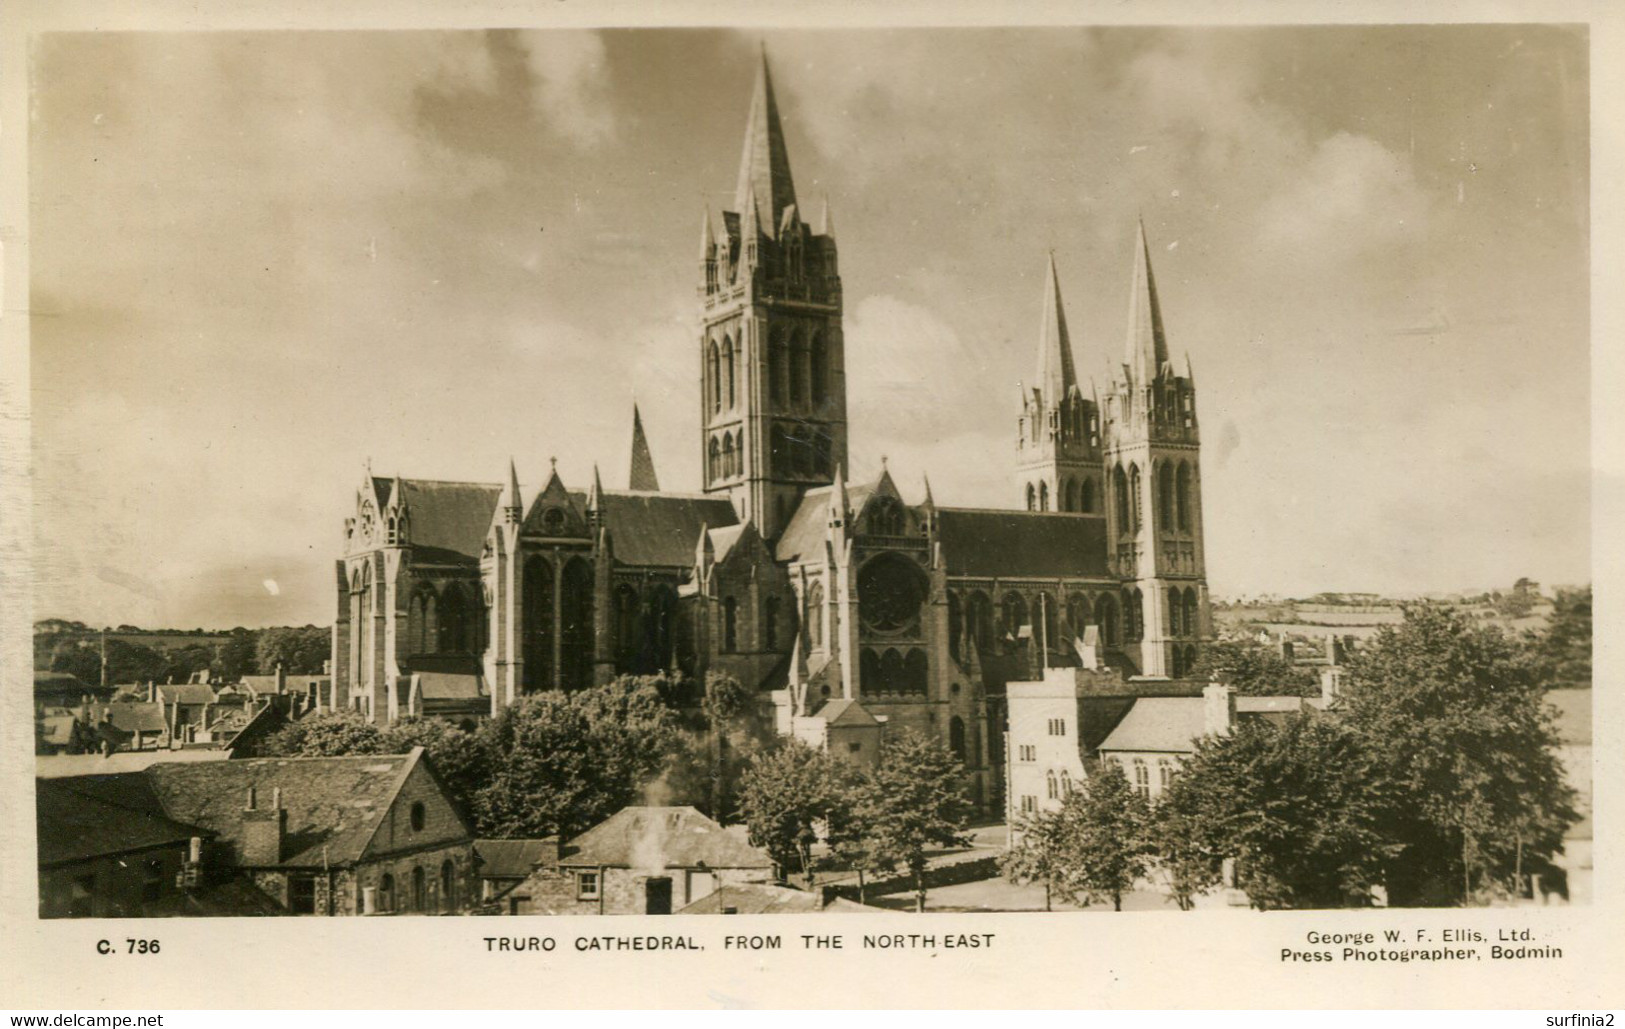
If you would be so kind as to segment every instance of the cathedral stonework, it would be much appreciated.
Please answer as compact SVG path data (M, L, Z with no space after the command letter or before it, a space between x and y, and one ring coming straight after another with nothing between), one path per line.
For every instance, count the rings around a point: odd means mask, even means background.
M1016 509L939 508L926 478L910 500L884 467L870 479L850 481L841 283L827 202L813 228L799 206L766 59L758 69L732 208L703 218L700 257L699 422L703 486L699 493L662 492L635 407L629 489L569 488L555 471L527 497L512 464L500 482L470 483L364 476L336 569L335 698L381 723L416 714L473 722L534 691L583 688L624 674L731 675L759 693L781 731L855 761L872 762L887 733L905 727L937 737L965 763L978 801L994 808L1002 785L1005 683L1042 677L1044 668L1085 665L1144 680L1187 675L1209 635L1194 376L1171 365L1143 226L1136 241L1124 362L1103 397L1079 383L1053 258L1043 285L1036 380L1022 393L1015 455Z

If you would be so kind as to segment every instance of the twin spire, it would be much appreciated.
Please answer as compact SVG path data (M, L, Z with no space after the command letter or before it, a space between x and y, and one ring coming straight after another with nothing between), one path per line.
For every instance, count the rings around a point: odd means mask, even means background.
M1124 363L1134 381L1142 385L1150 383L1170 361L1143 221L1137 226ZM1077 383L1074 359L1067 328L1053 251L1050 255L1044 287L1037 370L1036 386L1050 403L1059 403Z

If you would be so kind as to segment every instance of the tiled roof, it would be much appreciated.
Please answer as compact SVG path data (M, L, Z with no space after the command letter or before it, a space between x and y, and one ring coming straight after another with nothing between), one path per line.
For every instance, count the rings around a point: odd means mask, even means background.
M360 858L420 751L411 754L346 757L249 759L197 764L155 764L146 771L166 809L173 817L208 828L240 848L243 831L242 819L249 787L255 787L260 805L270 805L274 789L279 788L287 819L283 866L304 867L350 863Z
M764 851L749 845L743 827L724 828L692 807L651 807L629 806L568 843L560 866L593 867L601 866L667 868L771 868L772 862Z
M459 559L479 561L485 537L491 525L501 487L496 484L403 479L402 483L403 495L409 514L409 538L418 559L455 561Z
M938 512L943 554L949 576L1108 577L1105 518L1099 516L1034 512L943 508Z
M558 840L556 836L542 839L478 839L473 842L474 850L480 861L479 874L487 878L524 878L530 875L537 864L556 848Z
M36 780L36 810L39 864L51 865L181 843L207 832L169 818L146 778L140 772Z
M1592 691L1588 689L1560 689L1548 691L1545 695L1545 701L1557 709L1556 725L1561 741L1566 744L1590 744L1593 738L1592 723Z
M702 526L717 528L737 524L737 516L732 504L726 497L605 490L601 498L604 521L611 535L615 560L624 565L689 568L694 564L696 546Z
M725 885L680 910L678 914L722 914L726 908L728 913L743 914L765 914L827 912L839 913L862 912L874 913L882 910L841 898L835 898L826 904L821 904L818 895L793 888L764 883Z
M158 687L166 703L176 703L188 705L213 704L216 700L216 694L210 686L199 684L170 684Z

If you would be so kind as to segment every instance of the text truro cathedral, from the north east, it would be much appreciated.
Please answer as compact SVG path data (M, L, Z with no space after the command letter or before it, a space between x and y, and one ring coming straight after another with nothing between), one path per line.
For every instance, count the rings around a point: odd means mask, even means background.
M411 713L471 720L533 691L586 686L626 673L725 671L773 700L780 730L864 758L893 727L918 728L944 741L965 763L981 800L1000 788L1006 682L1041 677L1041 668L1086 663L1155 681L1185 674L1209 632L1194 380L1170 362L1143 228L1133 253L1131 306L1122 369L1104 397L1080 391L1053 263L1045 280L1035 380L1022 398L1013 468L1019 510L938 507L926 482L904 495L886 469L849 481L846 365L835 232L826 209L813 227L799 206L765 58L754 86L733 210L704 218L698 267L702 314L696 349L704 484L700 493L662 492L635 410L629 489L567 487L555 472L539 490L523 491L511 464L502 482L480 484L366 476L338 563L333 698L383 722Z

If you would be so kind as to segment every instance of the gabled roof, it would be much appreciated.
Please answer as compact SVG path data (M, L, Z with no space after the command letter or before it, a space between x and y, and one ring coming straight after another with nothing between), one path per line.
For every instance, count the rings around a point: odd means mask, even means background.
M190 763L228 760L230 756L229 750L218 748L188 748L180 750L117 751L109 755L93 754L79 754L37 755L34 762L36 777L46 779L139 772L157 763Z
M834 488L827 486L808 490L797 505L789 521L782 530L774 548L776 559L781 562L803 561L822 554L828 529L830 497Z
M146 772L170 816L211 830L240 850L247 793L254 786L261 805L269 804L277 788L287 817L283 867L320 867L325 863L339 865L359 860L422 750L410 754L342 757L249 759L199 764L154 764Z
M285 675L284 680L286 693L306 694L313 685L324 689L331 684L331 675ZM273 694L278 692L278 676L273 675L245 675L240 678L239 685L250 689L259 694Z
M100 724L104 719L104 715L109 715L113 726L123 732L163 732L168 726L162 705L156 702L112 702L104 704L91 704L90 711L92 724Z
M944 559L950 576L1017 577L1108 577L1105 518L1099 516L1019 511L941 508L938 521Z
M702 527L718 528L737 524L737 516L732 504L725 496L604 490L602 498L604 524L610 532L615 560L624 565L689 569L695 563L695 545Z
M418 559L439 560L454 563L479 560L485 537L492 521L501 487L497 484L405 479L400 481L409 519L409 538Z
M772 862L765 852L750 845L742 826L724 828L692 807L649 807L629 806L569 842L559 865L572 867L685 868L771 868Z
M441 672L418 672L411 675L413 693L425 700L466 700L488 698L489 694L482 676Z
M1144 697L1136 699L1128 712L1098 748L1102 751L1143 751L1177 753L1194 752L1196 740L1206 734L1205 701L1200 697Z
M209 835L206 831L170 818L155 792L141 773L130 773L35 780L39 864L45 866L172 845L184 845L191 837Z
M877 726L881 724L855 699L836 698L828 701L816 712L816 716L825 720L827 727L850 727Z
M476 839L473 843L474 852L479 859L479 875L485 878L511 878L522 879L530 875L536 865L549 855L557 847L558 838L554 836L541 839Z
M874 913L883 910L837 897L824 904L818 895L793 888L765 883L727 884L678 911L679 914L769 914L823 912L843 913L860 912Z

